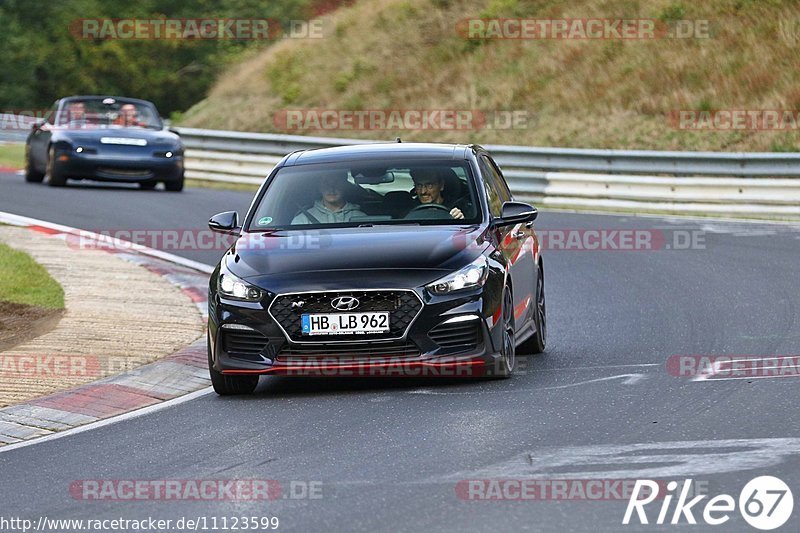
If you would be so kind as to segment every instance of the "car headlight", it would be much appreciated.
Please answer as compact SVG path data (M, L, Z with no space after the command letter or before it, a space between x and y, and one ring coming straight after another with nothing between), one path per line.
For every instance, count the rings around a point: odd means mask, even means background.
M250 285L229 272L222 270L219 276L217 285L219 293L227 298L248 301L258 301L262 299L263 294L261 290Z
M481 256L474 261L456 272L447 275L434 282L427 285L426 289L433 294L441 295L461 290L472 289L481 287L485 284L489 271L487 257Z

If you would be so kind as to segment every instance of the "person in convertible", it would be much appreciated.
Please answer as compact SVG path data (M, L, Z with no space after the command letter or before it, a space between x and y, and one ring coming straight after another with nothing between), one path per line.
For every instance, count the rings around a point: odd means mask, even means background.
M338 174L331 176L323 176L319 183L319 190L321 197L310 207L302 210L292 219L292 225L349 222L353 217L366 216L360 209L358 205L347 202L345 198L345 192L347 185L347 174Z
M119 126L128 127L141 127L145 125L139 120L138 111L135 105L127 103L121 106L118 117L115 119L114 124Z

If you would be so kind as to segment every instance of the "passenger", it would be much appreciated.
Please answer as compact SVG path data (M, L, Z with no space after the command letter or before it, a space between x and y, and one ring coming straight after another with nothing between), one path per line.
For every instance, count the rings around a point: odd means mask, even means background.
M445 187L445 179L434 169L416 169L411 171L411 176L413 180L419 205L428 204L438 204L450 208L449 215L455 219L464 219L464 215L461 209L457 206L447 204L443 195Z
M292 225L327 223L336 223L349 222L353 217L366 216L364 212L359 210L359 206L346 201L344 195L347 184L347 178L345 174L341 174L334 176L324 176L319 183L320 199L316 200L313 206L302 210L292 219Z

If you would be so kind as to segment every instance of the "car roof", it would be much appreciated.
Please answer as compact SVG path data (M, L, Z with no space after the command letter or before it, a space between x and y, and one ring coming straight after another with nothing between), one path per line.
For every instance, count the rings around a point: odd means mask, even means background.
M400 161L404 160L415 161L428 159L451 160L465 160L472 147L467 145L453 144L385 142L387 143L378 143L360 144L300 151L290 154L283 165L289 166L347 161L364 161L385 160Z

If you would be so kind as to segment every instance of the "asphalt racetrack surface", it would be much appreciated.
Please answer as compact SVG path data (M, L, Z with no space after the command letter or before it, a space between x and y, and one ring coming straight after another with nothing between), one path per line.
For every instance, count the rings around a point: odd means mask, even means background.
M281 531L646 531L686 529L687 518L680 515L680 525L654 525L663 501L646 506L650 524L621 525L628 501L615 491L624 479L689 480L708 495L731 494L736 501L745 483L760 475L778 476L791 487L800 489L800 380L788 374L782 377L718 373L704 380L678 375L675 356L800 355L800 228L776 225L661 218L542 212L534 227L544 234L548 321L547 353L522 359L514 379L494 381L381 378L263 378L255 395L222 399L212 393L135 418L66 437L0 453L0 496L3 517L66 519L204 519L208 529L234 517L279 517ZM0 210L95 231L129 229L204 230L211 214L228 210L246 211L252 193L190 188L179 194L117 186L71 185L63 190L25 183L21 175L0 174ZM150 495L134 502L110 491L100 501L88 480L105 481L107 491L119 489L121 481L198 483L202 480L269 480L271 499L179 499ZM618 249L620 230L634 230L651 244L643 250ZM210 265L216 262L224 250L167 250ZM537 498L520 497L513 480L537 480L542 488ZM737 509L719 531L753 531ZM603 250L587 249L587 231L604 232ZM800 523L797 506L783 530L797 531ZM706 498L693 508L694 519L702 524ZM570 479L568 496L551 488L564 479ZM580 488L599 487L605 492L581 496ZM665 519L672 520L677 494ZM699 524L688 530L712 529ZM468 480L494 480L479 485Z

